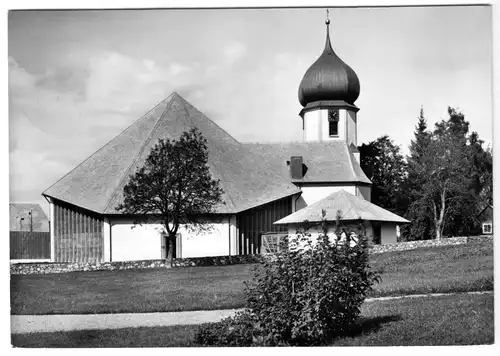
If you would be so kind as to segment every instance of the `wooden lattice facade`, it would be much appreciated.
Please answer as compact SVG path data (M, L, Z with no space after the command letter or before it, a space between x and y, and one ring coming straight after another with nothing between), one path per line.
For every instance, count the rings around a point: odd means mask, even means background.
M287 232L285 225L273 225L274 222L292 213L292 197L286 197L258 207L247 210L241 213L237 214L238 238L238 255L261 253L261 237L263 233L272 232Z
M103 221L102 215L97 214L85 209L80 208L54 199L54 221L52 226L54 241L54 262L102 262L104 258Z

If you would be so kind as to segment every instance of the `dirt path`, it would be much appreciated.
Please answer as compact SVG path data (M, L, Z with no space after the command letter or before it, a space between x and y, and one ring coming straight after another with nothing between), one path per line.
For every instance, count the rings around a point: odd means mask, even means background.
M237 310L233 309L230 310L195 311L179 312L139 313L103 314L74 315L11 315L11 333L25 333L48 332L81 330L104 329L115 329L133 327L153 327L179 325L188 325L199 324L218 321L226 317L233 316ZM483 292L449 293L422 294L391 297L369 298L365 302L382 301L409 298L435 297L462 294L492 294L493 290Z

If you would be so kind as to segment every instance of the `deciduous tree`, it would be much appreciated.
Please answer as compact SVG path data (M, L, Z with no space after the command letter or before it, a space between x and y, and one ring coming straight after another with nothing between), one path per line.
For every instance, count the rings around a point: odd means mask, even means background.
M372 182L371 201L375 204L384 208L396 214L401 215L405 213L407 206L407 200L403 190L403 184L406 179L406 164L398 146L390 139L388 135L384 135L369 143L364 144L359 147L362 169Z
M178 140L161 139L152 149L143 166L137 169L124 188L124 202L117 208L124 213L136 215L139 224L159 218L168 237L167 251L168 257L175 256L175 243L178 230L181 225L201 229L209 228L200 219L200 215L212 213L221 200L222 191L218 180L213 179L209 171L207 141L197 129L193 128L189 131L183 133Z

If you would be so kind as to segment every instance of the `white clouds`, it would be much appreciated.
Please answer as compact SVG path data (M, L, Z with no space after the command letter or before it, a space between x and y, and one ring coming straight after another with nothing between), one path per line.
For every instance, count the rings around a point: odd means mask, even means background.
M13 58L9 58L10 119L11 149L11 190L12 200L36 200L42 192L68 171L173 91L177 90L196 106L212 115L214 120L223 120L222 124L230 133L243 140L257 138L262 126L273 127L260 140L269 140L276 131L288 136L291 128L300 127L296 117L296 108L284 108L289 95L283 96L280 87L293 85L303 63L291 54L278 55L275 61L243 70L237 79L227 68L228 63L233 64L245 54L246 48L236 41L221 51L226 60L218 63L182 63L171 59L161 64L149 58L136 59L113 51L95 52L84 61L69 62L66 67L49 67L41 74L35 75L26 71ZM243 127L240 122L252 122L260 126ZM255 105L249 105L249 97ZM289 119L294 123L287 126Z
M88 58L85 68L75 66L69 71L61 67L47 68L44 74L31 74L21 67L14 58L9 57L9 97L11 192L11 200L28 200L26 194L30 195L32 200L38 199L41 193L69 170L139 117L151 107L168 95L174 86L182 83L182 79L174 80L173 78L189 72L188 66L172 64L163 67L148 59L139 60L114 52L99 52ZM75 75L86 74L84 80L75 80ZM74 89L78 81L82 93Z
M226 59L229 64L232 64L245 55L246 51L246 47L242 44L238 42L234 42L224 47L223 52Z
M189 67L184 65L180 63L172 63L170 66L170 73L174 76L187 71L190 69Z

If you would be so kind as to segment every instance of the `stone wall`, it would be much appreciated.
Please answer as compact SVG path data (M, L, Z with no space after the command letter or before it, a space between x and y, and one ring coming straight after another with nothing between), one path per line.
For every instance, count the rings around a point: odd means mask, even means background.
M416 241L400 242L395 244L379 245L372 245L369 250L370 253L381 253L395 251L402 251L415 249L419 248L439 246L454 245L458 245L468 243L477 243L491 240L492 242L493 236L491 235L483 235L481 236L473 236L469 237L465 236L461 237L444 238L440 240L428 240Z
M118 270L157 268L183 267L198 266L218 266L240 264L260 263L264 257L261 255L241 255L239 256L222 256L197 258L175 259L171 262L164 260L152 260L138 261L116 262L90 263L53 263L49 262L37 263L11 263L10 272L14 275L39 274L64 273L66 272L89 271Z
M225 256L179 259L174 259L171 264L165 260L155 260L116 262L88 263L52 263L48 262L38 263L11 263L10 270L11 274L15 275L60 273L82 271L143 269L152 268L188 267L199 266L218 266L240 264L260 263L266 258L272 258L272 255L239 255L235 256ZM453 245L458 245L468 243L479 243L485 241L493 241L493 235L484 235L482 236L445 238L439 241L433 240L402 242L396 244L384 245L374 245L369 248L369 253L380 253L394 251L403 251L426 247Z
M11 264L10 269L11 274L15 275L38 274L46 274L72 272L83 271L121 270L134 269L157 268L167 268L171 266L164 260L148 260L146 261L109 262L95 263L53 263L49 262L43 263L19 263Z
M264 257L261 255L256 254L254 255L243 255L227 256L205 257L196 258L174 259L172 262L172 267L179 267L202 266L219 266L224 265L245 264L258 263L262 262Z

